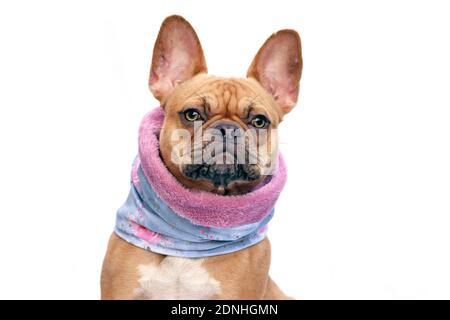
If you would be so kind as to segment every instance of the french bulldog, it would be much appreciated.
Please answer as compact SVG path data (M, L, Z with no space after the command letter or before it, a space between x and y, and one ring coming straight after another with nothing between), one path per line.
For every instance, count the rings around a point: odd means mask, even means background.
M160 155L168 170L185 188L202 190L225 196L245 194L263 183L267 176L261 173L262 167L260 163L234 165L207 163L193 164L188 161L173 161L173 151L175 144L172 138L174 131L182 129L194 133L193 122L200 121L203 129L213 128L223 133L239 129L244 131L257 128L276 129L285 115L291 111L297 102L302 66L300 37L296 31L287 29L276 32L269 37L257 53L247 72L247 78L225 78L208 75L204 54L198 38L192 26L181 16L169 16L162 24L154 48L149 80L149 88L164 110L165 117L159 137ZM110 239L101 275L101 299L289 299L269 276L271 256L270 242L267 238L257 244L242 250L226 254L197 259L162 255L133 246L113 233ZM276 134L264 143L277 145ZM278 150L272 147L270 157L276 157Z

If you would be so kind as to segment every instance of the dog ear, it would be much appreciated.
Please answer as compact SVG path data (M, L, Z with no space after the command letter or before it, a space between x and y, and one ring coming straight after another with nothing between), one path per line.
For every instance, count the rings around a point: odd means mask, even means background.
M293 30L281 30L269 37L257 53L247 72L247 77L251 77L256 79L275 99L282 109L283 113L285 114L292 110L296 103L298 98L299 88L299 82L301 77L302 69L301 40L297 32Z
M161 101L170 93L175 86L202 72L207 72L207 68L202 48L199 40L192 26L181 16L174 15L166 18L162 23L154 48L151 69L149 79L149 87L155 98Z

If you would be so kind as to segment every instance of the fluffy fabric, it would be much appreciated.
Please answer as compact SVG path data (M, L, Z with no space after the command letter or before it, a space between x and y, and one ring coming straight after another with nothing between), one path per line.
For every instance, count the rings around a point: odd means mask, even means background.
M267 225L274 213L273 207L284 185L286 178L286 172L283 160L279 158L273 174L264 185L246 195L228 196L217 195L204 191L187 189L169 172L160 157L158 137L164 118L163 112L159 107L146 115L142 121L139 137L139 155L134 162L131 177L131 191L124 205L118 210L115 231L118 236L139 247L165 255L187 257L204 257L228 253L244 249L263 240L267 231Z

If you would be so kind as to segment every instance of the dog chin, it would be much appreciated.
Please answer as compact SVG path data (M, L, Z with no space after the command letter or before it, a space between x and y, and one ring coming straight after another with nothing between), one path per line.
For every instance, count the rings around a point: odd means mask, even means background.
M181 165L180 169L184 176L193 181L198 182L201 189L208 189L208 191L224 195L229 195L245 193L250 191L262 178L260 167L256 164L189 164ZM205 188L204 184L200 185L206 181L210 188Z

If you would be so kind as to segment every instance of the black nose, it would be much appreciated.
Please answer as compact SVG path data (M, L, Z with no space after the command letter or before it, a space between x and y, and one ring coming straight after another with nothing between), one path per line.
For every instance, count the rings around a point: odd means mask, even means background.
M220 123L215 126L214 125L214 129L219 130L223 137L225 137L230 134L233 135L239 128L239 126L234 124L228 123Z

